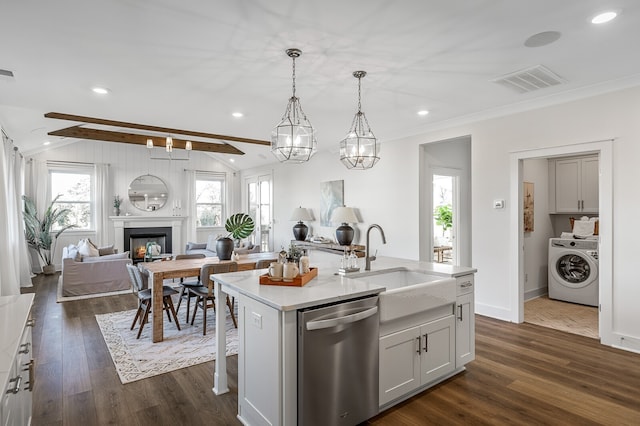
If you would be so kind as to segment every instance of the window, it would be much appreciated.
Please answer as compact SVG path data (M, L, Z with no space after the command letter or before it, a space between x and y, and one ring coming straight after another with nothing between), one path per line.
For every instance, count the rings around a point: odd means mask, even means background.
M196 193L195 197L196 203L197 227L220 227L224 225L225 215L225 188L226 184L224 174L202 173L196 174Z
M67 208L71 212L67 215L65 223L58 223L53 225L53 230L60 229L63 225L70 224L75 224L78 229L91 229L93 226L93 167L81 166L83 167L50 167L49 171L50 177L50 192L52 201L59 195L53 207L62 209Z

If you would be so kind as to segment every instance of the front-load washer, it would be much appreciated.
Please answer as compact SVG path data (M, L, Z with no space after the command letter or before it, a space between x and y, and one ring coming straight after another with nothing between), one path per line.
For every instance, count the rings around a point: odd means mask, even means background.
M598 306L599 295L598 262L598 240L586 240L551 238L549 242L548 285L548 292L549 298L559 300L593 306Z

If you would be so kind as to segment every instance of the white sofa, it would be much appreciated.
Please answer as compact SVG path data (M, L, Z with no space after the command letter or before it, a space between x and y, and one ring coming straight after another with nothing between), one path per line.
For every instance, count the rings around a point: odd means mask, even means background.
M61 281L62 285L62 296L68 297L125 290L133 288L132 287L125 265L131 263L128 252L94 257L79 256L78 249L74 244L63 248Z
M185 249L185 254L203 254L207 257L217 257L216 249L217 237L216 234L209 235L207 243L199 243L187 242ZM251 244L247 244L240 247L234 247L235 252L240 255L252 253L261 253L260 246Z

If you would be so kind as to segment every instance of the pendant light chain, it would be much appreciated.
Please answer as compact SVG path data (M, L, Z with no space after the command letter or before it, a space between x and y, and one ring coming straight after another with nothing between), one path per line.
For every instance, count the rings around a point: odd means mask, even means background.
M295 63L295 56L292 56L293 63L292 68L292 80L293 98L297 97L296 96L296 82Z
M358 76L358 114L362 113L361 112L361 76Z

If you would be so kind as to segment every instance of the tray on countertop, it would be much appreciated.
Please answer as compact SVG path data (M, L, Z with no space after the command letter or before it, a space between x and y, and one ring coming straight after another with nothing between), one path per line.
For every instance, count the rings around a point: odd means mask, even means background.
M300 274L294 277L292 281L285 281L282 279L278 281L272 280L268 274L260 275L259 279L259 283L262 285L294 286L301 287L308 283L312 279L316 277L318 273L318 267L311 267L309 272L305 274Z

